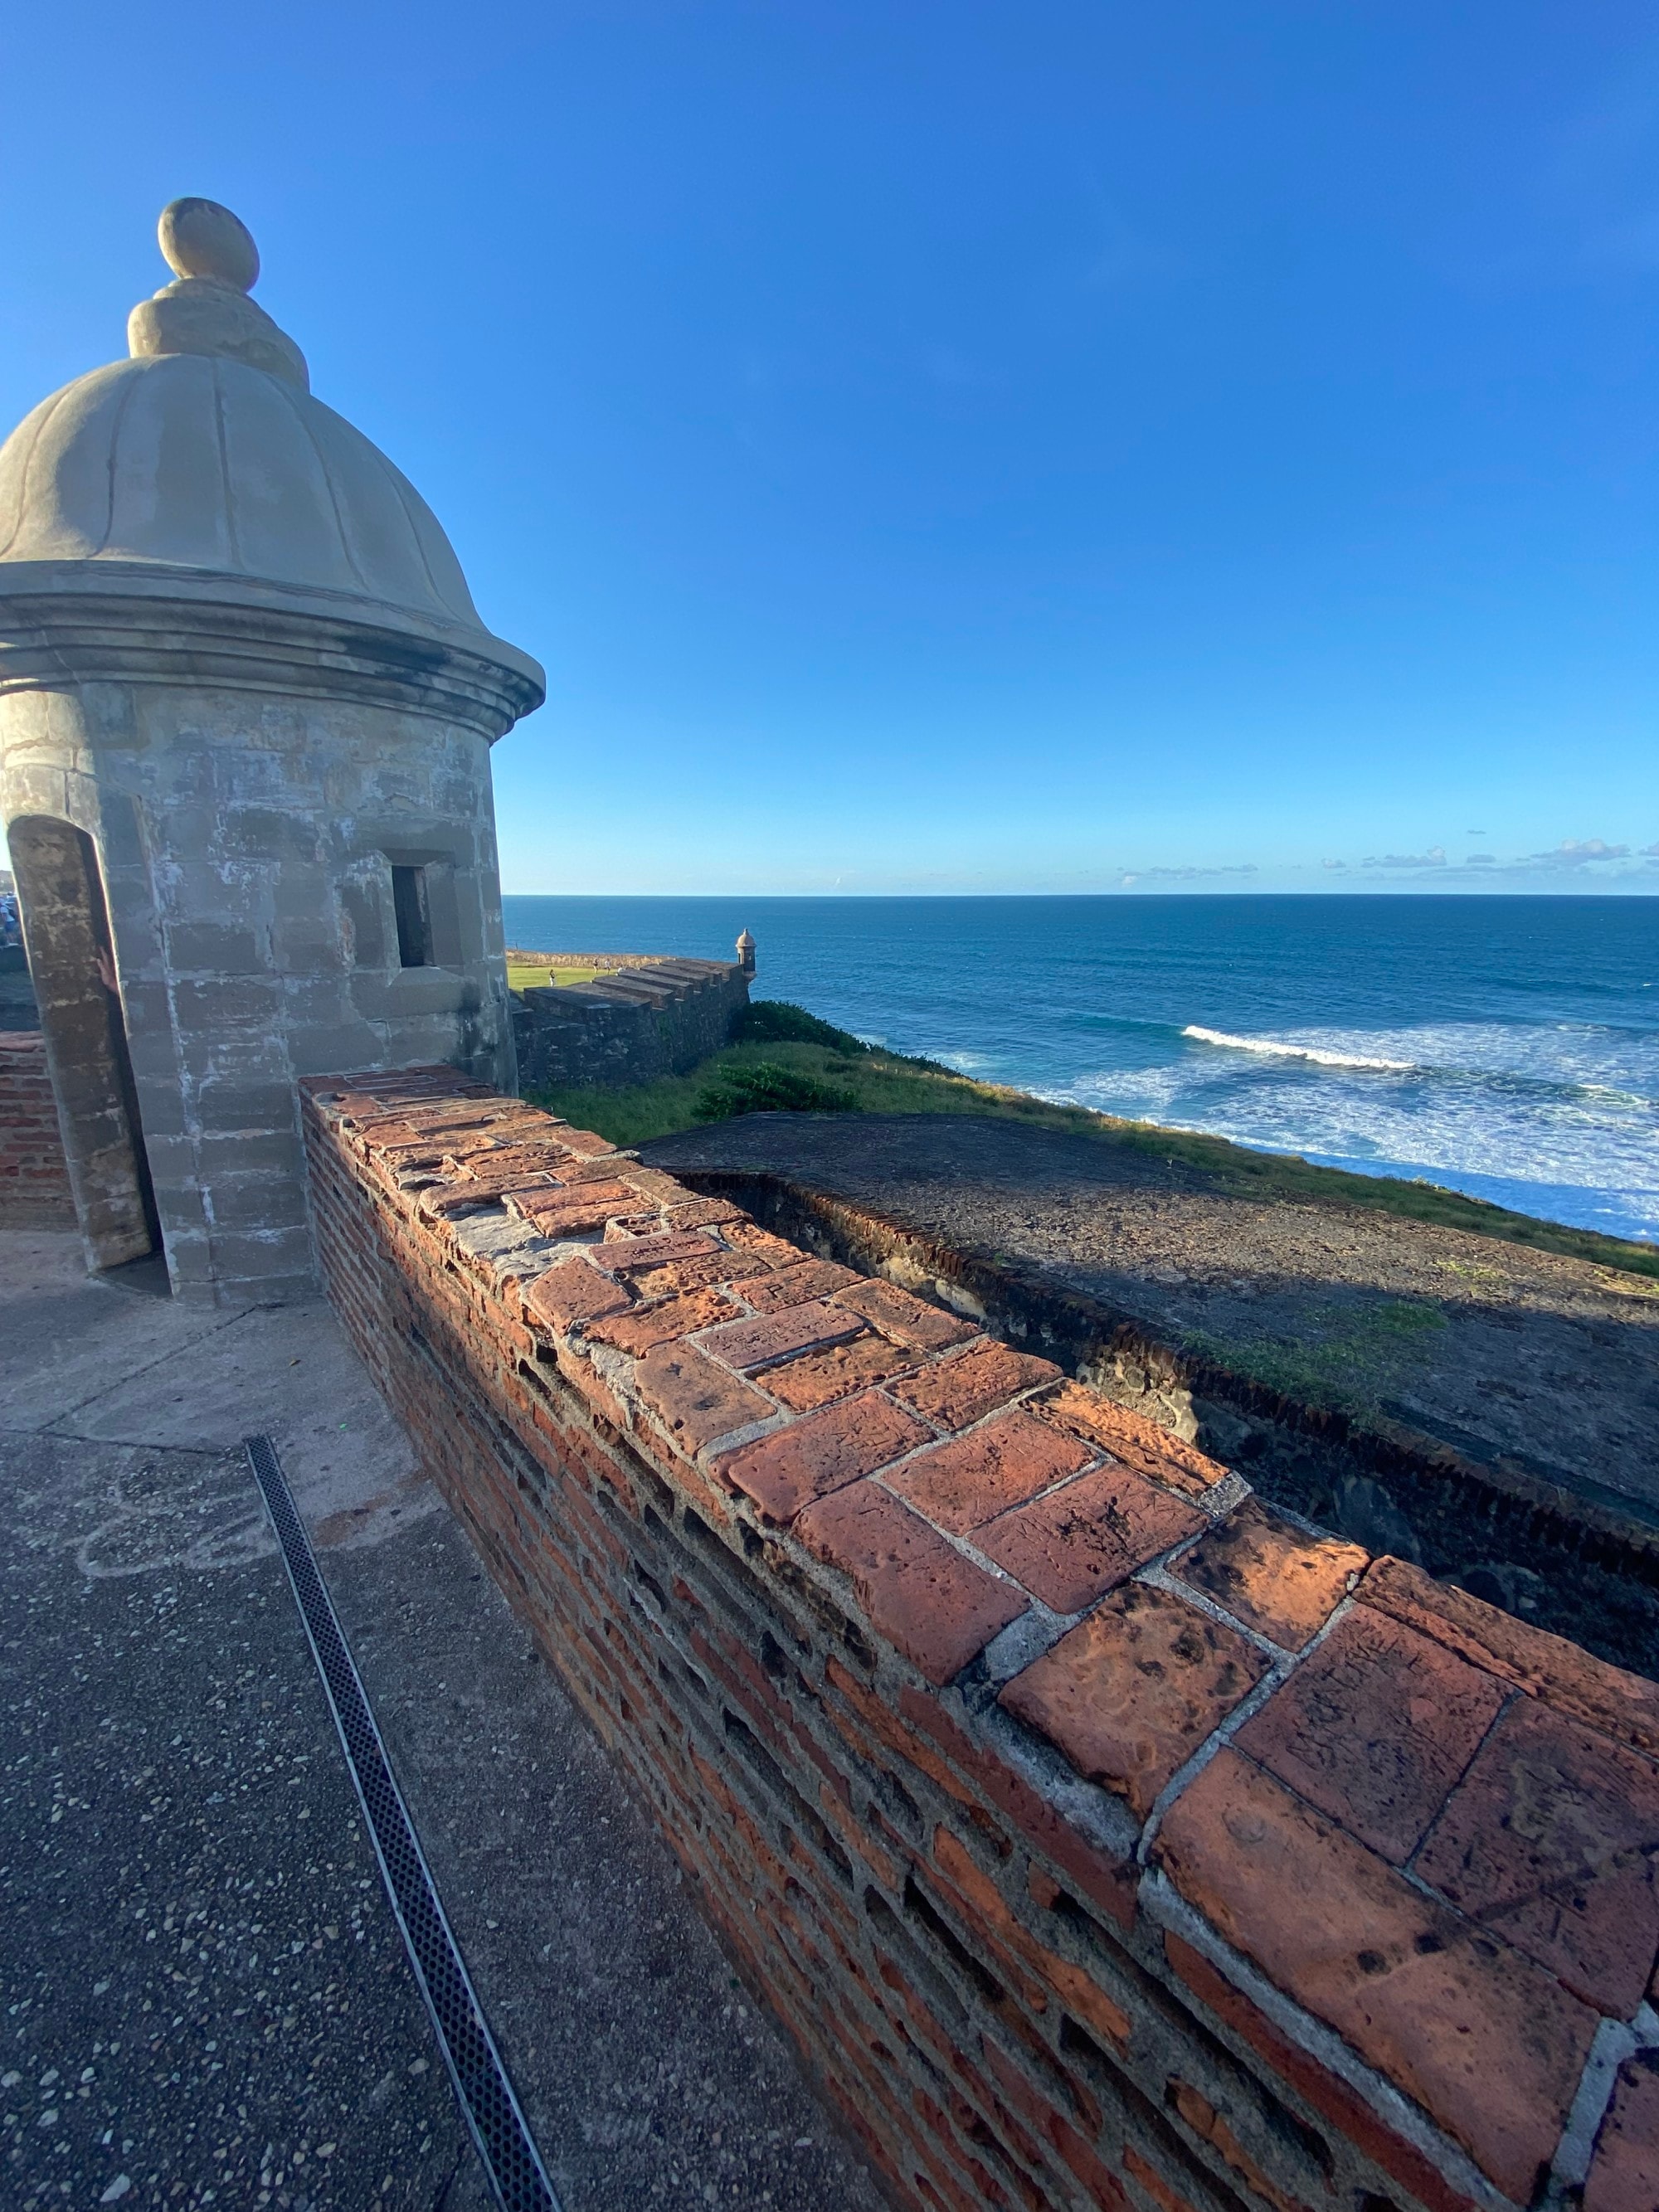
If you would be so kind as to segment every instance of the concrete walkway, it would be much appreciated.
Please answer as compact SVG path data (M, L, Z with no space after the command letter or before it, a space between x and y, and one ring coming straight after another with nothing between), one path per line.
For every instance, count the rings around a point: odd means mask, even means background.
M251 1430L270 1434L308 1526L459 1942L568 2212L709 2203L873 2212L882 2200L803 2081L787 2045L735 1981L662 1846L489 1582L319 1304L225 1314L181 1309L142 1282L88 1281L70 1237L0 1231L0 1691L7 1716L0 1811L0 2199L9 2205L222 2206L476 2212L489 2203L386 1900L276 1550L237 1443Z

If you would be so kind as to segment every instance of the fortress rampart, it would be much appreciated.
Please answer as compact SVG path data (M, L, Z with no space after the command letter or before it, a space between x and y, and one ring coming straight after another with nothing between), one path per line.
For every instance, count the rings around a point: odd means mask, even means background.
M634 1085L688 1072L729 1042L734 1022L748 1003L750 972L742 963L655 956L634 959L513 954L552 968L605 966L611 969L589 981L556 987L532 987L513 996L514 1034L521 1087L529 1090Z
M1136 2212L1429 2212L1576 2203L1589 2212L1650 2209L1659 2105L1659 2021L1647 2002L1659 1935L1649 1862L1659 1839L1659 1691L1459 1592L1266 1510L1238 1478L1104 1397L887 1281L822 1260L566 1124L440 1069L308 1082L305 1115L321 1272L358 1348L510 1599L661 1824L724 1933L907 2206L1133 2207Z

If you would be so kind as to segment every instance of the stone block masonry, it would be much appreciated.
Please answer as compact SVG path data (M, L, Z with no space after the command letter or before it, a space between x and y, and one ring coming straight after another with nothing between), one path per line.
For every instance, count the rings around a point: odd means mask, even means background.
M514 1039L521 1086L528 1090L628 1086L688 1072L729 1042L736 1018L748 1004L749 976L738 963L659 957L572 986L531 988L514 999Z
M1649 1997L1659 1938L1659 1690L1455 1591L1268 1511L1240 1480L1106 1398L896 1288L816 1257L569 1126L437 1069L307 1084L306 1126L321 1271L359 1349L517 1609L661 1823L736 1958L794 2035L902 2205L1198 2212L1441 2212L1548 2205L1648 2212L1659 2199L1659 2021Z
M40 1032L0 1031L0 1224L9 1227L71 1228L76 1218L53 1094Z

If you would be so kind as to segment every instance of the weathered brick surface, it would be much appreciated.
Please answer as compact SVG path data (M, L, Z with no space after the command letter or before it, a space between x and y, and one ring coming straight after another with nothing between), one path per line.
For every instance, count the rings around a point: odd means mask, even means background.
M984 1536L983 1549L1054 1609L1063 1613L1076 1612L1117 1586L1135 1570L1206 1525L1194 1508L1127 1468L1109 1464L1000 1519Z
M1599 2136L1583 2201L1583 2212L1649 2212L1659 2203L1659 2053L1649 2052L1627 2063L1621 2071Z
M1651 2212L1659 2105L1642 2004L1659 1942L1650 1891L1659 1709L1648 1686L1407 1569L1277 1521L1188 1446L887 1284L860 1282L562 1125L429 1071L308 1085L307 1137L321 1267L353 1339L497 1578L659 1820L743 1969L803 2046L904 2205L1187 2212L1461 2212L1532 2204L1559 2157L1553 2202L1570 2203L1589 2157L1588 2212ZM1635 2022L1609 2107L1562 2134L1601 2018ZM524 1168L608 1213L581 1231L491 1189Z
M39 1032L0 1032L0 1221L17 1227L73 1225L75 1212L55 1104Z
M808 1509L797 1523L799 1535L816 1558L851 1577L864 1610L872 1625L936 1685L952 1680L996 1633L1028 1609L1028 1601L1016 1585L991 1575L953 1547L932 1525L874 1482L865 1480L841 1490Z
M913 1379L896 1388L894 1395L944 1430L961 1430L1039 1382L1056 1378L1059 1372L1050 1363L1011 1351L999 1344L983 1340L966 1346L948 1358L927 1366Z
M1078 1772L1125 1797L1144 1820L1165 1784L1267 1672L1269 1659L1235 1629L1160 1589L1135 1585L1112 1596L1004 1691L1002 1705L1057 1745Z
M876 1471L927 1442L932 1433L919 1420L878 1394L871 1391L809 1416L731 1454L718 1465L722 1479L752 1499L768 1522L787 1524L811 1502Z
M890 1486L942 1530L964 1536L1087 1465L1090 1455L1076 1440L1062 1437L1017 1410L996 1416L969 1432L920 1453L890 1477Z
M1595 2032L1595 2016L1540 1967L1408 1884L1399 1872L1232 1749L1223 1749L1166 1816L1157 1852L1182 1889L1228 1941L1438 2119L1513 2201L1529 2203L1559 2142Z
M1644 1998L1659 1947L1659 1901L1654 1892L1654 1862L1659 1855L1659 1771L1650 1759L1599 1739L1565 1717L1518 1699L1495 1728L1439 1819L1416 1863L1416 1871L1471 1916L1553 1969L1575 1992L1610 2012L1628 2015Z
M1307 1658L1277 1698L1246 1724L1237 1737L1241 1748L1396 1865L1408 1859L1494 1722L1507 1694L1505 1686L1419 1633L1367 1609L1355 1607Z
M1231 1516L1186 1556L1180 1571L1182 1580L1271 1639L1290 1649L1301 1650L1321 1628L1368 1565L1368 1556L1360 1547L1312 1536L1253 1502Z

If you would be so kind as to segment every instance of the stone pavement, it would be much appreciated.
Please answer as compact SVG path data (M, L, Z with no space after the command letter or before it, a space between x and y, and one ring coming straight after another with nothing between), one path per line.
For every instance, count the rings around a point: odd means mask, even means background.
M0 1231L0 1684L8 1717L0 1797L0 2194L9 2205L220 2205L476 2212L489 2203L389 1911L292 1599L237 1441L252 1429L271 1434L314 1542L453 1923L568 2212L647 2204L871 2208L881 2201L804 2081L788 2045L736 1982L662 1846L507 1612L319 1304L227 1313L175 1307L139 1269L126 1287L86 1279L71 1236Z

